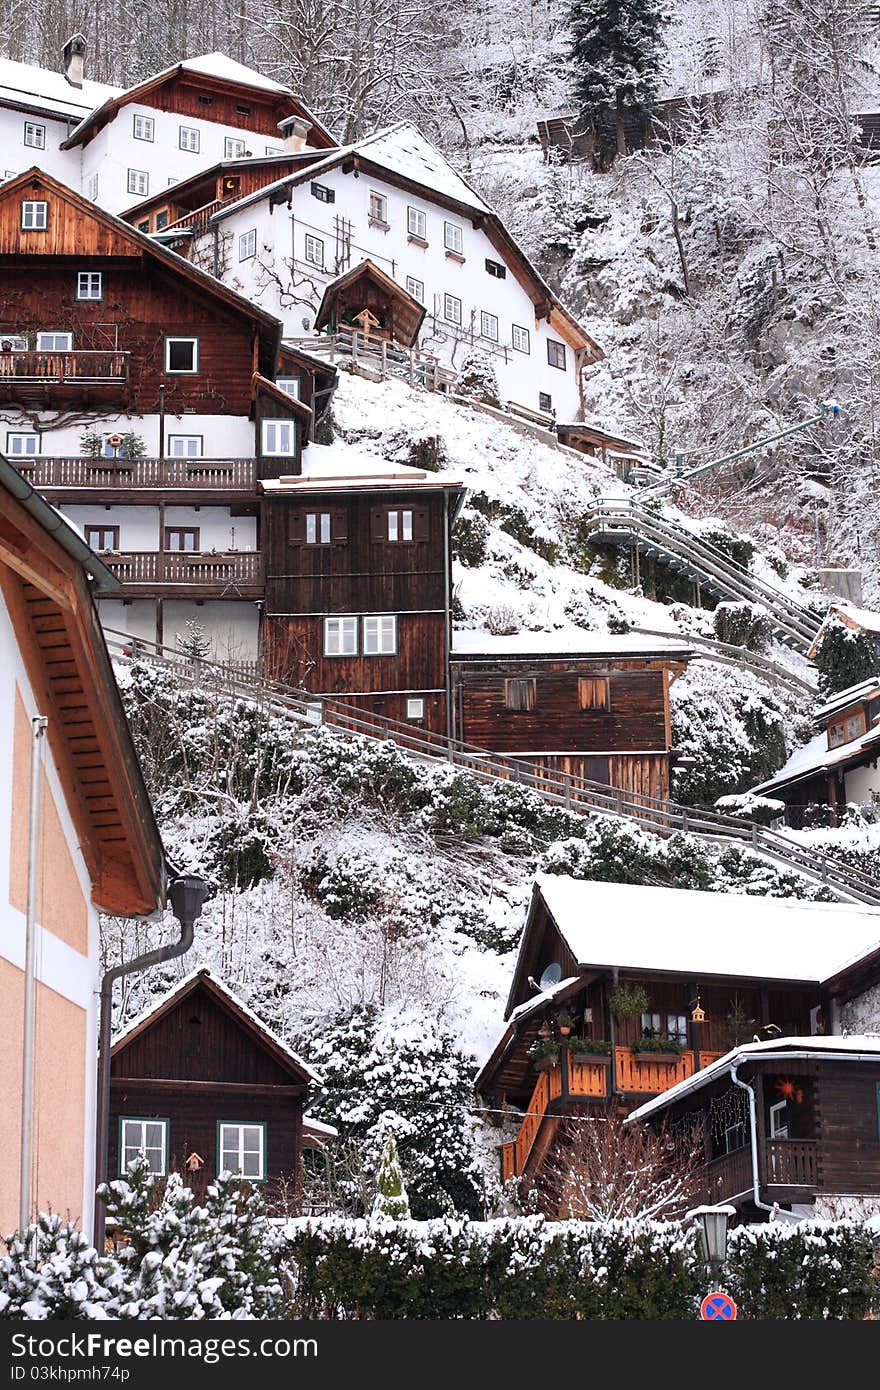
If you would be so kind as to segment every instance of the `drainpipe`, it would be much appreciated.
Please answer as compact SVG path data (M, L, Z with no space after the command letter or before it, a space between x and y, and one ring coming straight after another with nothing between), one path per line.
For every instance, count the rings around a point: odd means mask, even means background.
M31 1219L32 1195L31 1183L33 1156L33 1099L34 1083L37 901L40 860L39 844L41 815L42 767L41 753L48 722L44 715L32 718L32 731L26 917L25 970L23 1014L22 1088L20 1152L20 1201L19 1228L22 1233L26 1231Z
M450 763L453 759L453 724L451 662L451 626L452 622L451 609L451 534L450 519L451 495L444 490L444 603L445 607L444 642L446 729L448 756Z
M107 1182L108 1170L110 1092L110 1059L113 985L119 978L184 955L192 945L195 926L208 893L208 886L202 878L190 875L176 878L170 885L169 894L173 911L180 923L181 929L179 940L150 951L106 971L102 978L100 994L100 1008L96 1161L96 1187ZM106 1211L104 1203L99 1199L95 1204L94 1229L94 1246L100 1253L104 1250Z
M778 1209L765 1203L760 1200L759 1163L758 1158L756 1102L753 1088L737 1077L738 1062L731 1066L730 1075L733 1084L746 1092L748 1096L750 1121L750 1140L753 1190L753 1202L758 1209L775 1215L779 1214Z

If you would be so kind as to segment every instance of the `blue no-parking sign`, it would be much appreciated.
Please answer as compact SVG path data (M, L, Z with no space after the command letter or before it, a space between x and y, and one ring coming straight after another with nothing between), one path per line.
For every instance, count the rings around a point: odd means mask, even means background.
M737 1316L736 1304L728 1294L722 1291L713 1291L706 1295L701 1302L700 1311L700 1319L705 1320L735 1320Z

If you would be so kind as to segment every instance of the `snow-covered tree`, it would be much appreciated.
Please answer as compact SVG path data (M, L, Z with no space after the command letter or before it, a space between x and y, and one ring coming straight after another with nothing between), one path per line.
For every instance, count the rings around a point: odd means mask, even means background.
M385 1218L396 1220L407 1220L410 1216L410 1206L393 1132L389 1132L381 1155L376 1184L377 1188L371 1214L374 1219Z
M866 632L855 630L834 616L826 623L815 659L819 675L819 686L823 696L828 697L876 675L880 669L880 661L877 648Z
M674 1137L667 1132L653 1130L646 1125L626 1124L617 1107L611 1107L564 1122L557 1145L547 1167L546 1193L560 1215L578 1220L597 1221L627 1219L677 1219L692 1205L699 1183L703 1155L694 1135Z
M649 112L655 95L662 57L661 39L668 19L665 6L655 0L574 0L570 16L573 93L584 128L593 130L601 144L606 122L611 121L617 155L627 154L625 124L627 111L642 114Z
M114 1284L111 1264L99 1256L82 1231L53 1213L43 1213L26 1231L6 1238L6 1254L0 1257L0 1319L99 1319L107 1317Z
M494 366L487 354L477 349L471 349L465 356L456 384L456 392L463 396L472 398L484 404L496 407L500 406L500 391Z

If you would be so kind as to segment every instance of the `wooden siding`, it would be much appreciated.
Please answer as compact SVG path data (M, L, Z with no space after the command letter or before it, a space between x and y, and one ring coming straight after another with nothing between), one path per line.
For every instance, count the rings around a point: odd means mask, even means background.
M217 1002L201 990L184 996L180 1003L114 1053L110 1074L119 1076L265 1085L289 1085L293 1074L267 1051L257 1046L252 1036Z
M265 657L273 679L285 681L297 688L350 701L359 695L397 691L420 695L425 692L443 692L445 682L445 619L443 613L401 613L397 623L397 655L325 657L323 653L323 618L318 616L293 618L267 617L264 630ZM388 718L405 717L405 711L396 713L390 707L379 711ZM365 608L361 612L382 611Z
M586 659L531 662L526 658L493 663L452 660L459 736L469 743L504 753L533 752L551 754L666 751L668 747L664 701L665 671L657 663L629 664ZM536 678L535 709L510 711L505 702L505 681L513 677ZM609 709L581 709L578 684L584 679L609 679ZM648 785L657 785L648 774Z
M817 1125L821 1143L820 1187L826 1192L878 1194L880 1189L880 1061L868 1063L826 1061L815 1068Z

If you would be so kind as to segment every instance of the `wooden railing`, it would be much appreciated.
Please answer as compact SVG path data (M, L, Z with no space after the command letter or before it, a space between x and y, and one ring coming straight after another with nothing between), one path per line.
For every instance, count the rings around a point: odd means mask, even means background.
M526 762L376 714L357 705L320 697L263 678L247 679L231 667L204 660L194 673L190 656L172 647L137 639L137 654L143 659L157 660L174 668L181 680L264 701L280 715L304 724L326 724L348 736L394 741L413 757L450 763L481 782L513 781L550 803L575 812L596 811L631 821L655 833L666 834L678 829L720 842L743 842L758 854L827 887L843 900L880 905L880 880L823 852L801 846L796 840L752 822L627 791L552 768L533 768ZM131 653L132 639L128 634L106 630L110 648Z
M343 326L332 333L284 339L285 343L295 348L301 348L314 355L326 356L332 364L339 358L348 359L376 373L382 381L389 376L399 376L414 386L420 386L432 391L447 389L456 383L458 373L443 365L436 355L426 353L415 347L407 348L375 336L366 337L362 332Z
M256 489L257 461L249 458L216 459L192 458L142 458L131 460L121 458L39 457L35 458L16 458L15 465L37 489L128 489L161 487L193 490L240 491L252 492Z
M812 1140L784 1139L767 1139L765 1157L766 1179L768 1187L778 1186L815 1188L817 1184L817 1142Z
M643 1061L637 1058L635 1049L630 1047L618 1047L614 1050L617 1088L626 1093L643 1093L658 1094L694 1074L693 1052L687 1050L673 1061L648 1060L648 1054Z
M36 382L56 384L122 383L128 380L130 354L126 351L106 351L76 350L77 351L0 353L0 391L7 380L14 382Z
M169 223L163 228L155 228L160 233L190 228L195 236L203 231L212 215L234 199L230 198L214 200L182 215L174 221Z
M703 1187L702 1194L705 1201L711 1204L722 1203L751 1190L753 1183L751 1163L751 1145L747 1144L742 1147L709 1162L703 1170Z
M701 1050L698 1054L699 1069L701 1070L720 1058L724 1053L720 1051L711 1051Z
M609 1067L606 1063L583 1054L576 1055L565 1053L558 1064L540 1073L515 1140L502 1146L502 1178L522 1176L550 1105L562 1097L564 1088L572 1099L601 1099L608 1095Z
M228 552L222 553L205 552L149 551L116 554L105 553L100 557L125 585L146 585L179 584L183 586L258 586L262 579L262 553L255 551Z

